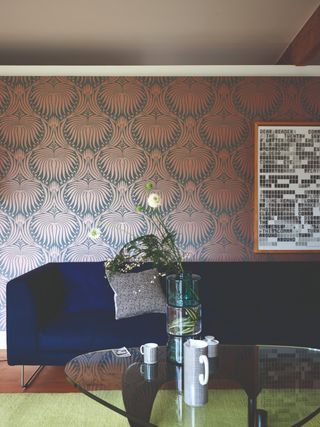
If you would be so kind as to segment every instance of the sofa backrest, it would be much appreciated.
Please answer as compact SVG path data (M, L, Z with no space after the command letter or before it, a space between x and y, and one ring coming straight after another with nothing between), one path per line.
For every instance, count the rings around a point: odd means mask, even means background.
M202 277L200 287L203 315L203 334L215 335L223 344L271 344L305 346L320 348L320 336L318 331L320 322L320 293L319 262L221 262L207 263L184 263L185 270L198 274ZM103 261L76 263L52 263L30 272L8 283L13 298L14 287L21 287L24 282L28 283L34 299L39 300L37 317L40 324L46 324L58 311L75 312L97 310L107 310L114 319L114 294L105 276Z
M27 303L22 298L28 298L29 295L35 303L36 312L34 313L38 326L42 327L50 322L63 307L65 294L63 284L59 277L59 273L54 263L49 263L26 273L9 281L7 285L7 298L16 299L16 311L24 311L19 306ZM24 294L24 285L26 285L30 292L30 294ZM7 302L7 308L9 303Z
M320 262L232 262L228 263L218 262L214 263L191 263L186 266L188 270L201 275L201 297L203 308L203 326L205 332L214 335L224 343L259 344L269 344L310 346L320 348L320 335L318 331L320 320Z
M202 277L200 288L203 311L203 332L213 334L224 343L302 345L320 347L320 337L318 337L318 326L320 322L320 283L318 262L221 262L201 263L184 263L185 270L198 274ZM105 276L103 261L88 263L65 263L57 264L64 284L64 311L75 311L105 309L114 314L114 294Z
M60 273L60 277L64 285L64 305L63 310L66 312L74 312L96 310L106 310L114 314L114 294L105 275L104 265L103 262L73 262L71 263L62 263L56 264Z

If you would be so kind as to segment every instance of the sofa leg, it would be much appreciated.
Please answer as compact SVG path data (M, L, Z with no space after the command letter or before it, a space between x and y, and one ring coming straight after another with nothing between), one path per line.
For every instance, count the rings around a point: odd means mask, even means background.
M27 381L25 383L24 372L24 365L22 365L21 368L21 387L23 388L27 388L33 381L40 372L44 367L44 365L40 365L33 373Z

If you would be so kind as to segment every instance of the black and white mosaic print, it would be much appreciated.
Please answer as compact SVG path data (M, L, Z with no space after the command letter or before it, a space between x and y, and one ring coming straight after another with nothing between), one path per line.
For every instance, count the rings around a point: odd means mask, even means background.
M318 126L258 126L258 133L258 250L275 251L305 251L320 250L320 125Z

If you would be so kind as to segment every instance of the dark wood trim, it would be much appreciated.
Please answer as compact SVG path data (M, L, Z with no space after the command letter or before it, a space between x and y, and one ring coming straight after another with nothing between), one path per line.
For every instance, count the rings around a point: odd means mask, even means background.
M287 253L297 253L301 254L320 253L320 250L260 250L258 242L258 216L259 212L258 205L258 181L259 177L258 162L258 133L260 125L261 126L320 126L320 122L298 122L282 122L255 122L254 133L254 253L276 253L280 254Z
M259 251L258 238L258 216L259 212L258 205L258 181L259 177L258 160L258 130L262 123L258 122L256 122L254 128L254 233L253 231L254 239L254 253L258 253Z
M320 5L312 15L289 45L276 64L297 65L301 66L310 64L315 57L320 53Z

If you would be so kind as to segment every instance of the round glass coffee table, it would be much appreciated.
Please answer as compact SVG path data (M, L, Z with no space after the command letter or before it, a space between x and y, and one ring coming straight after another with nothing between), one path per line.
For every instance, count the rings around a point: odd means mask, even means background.
M120 357L115 354L115 350L107 350L97 351L77 356L66 365L65 372L69 381L88 396L110 409L126 417L130 426L157 426L161 427L192 426L210 427L214 426L235 427L274 426L278 427L301 426L310 421L310 425L320 425L320 372L320 351L315 349L290 347L260 346L219 345L218 356L209 360L210 371L208 404L198 407L190 407L183 402L183 367L167 361L167 347L159 347L159 362L155 365L144 365L143 360L138 348L129 348L130 356Z

